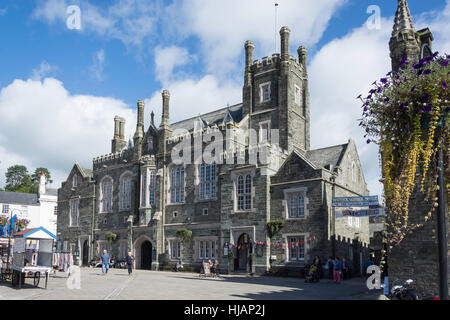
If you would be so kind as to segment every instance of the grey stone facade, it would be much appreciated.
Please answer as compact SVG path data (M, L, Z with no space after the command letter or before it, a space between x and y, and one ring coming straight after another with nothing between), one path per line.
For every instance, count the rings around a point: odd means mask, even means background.
M176 242L180 243L180 256L188 267L199 269L202 257L219 259L221 272L251 272L263 273L271 269L297 273L317 254L324 263L329 255L353 256L356 264L366 258L369 241L368 221L362 220L358 227L350 226L344 221L336 221L331 203L333 196L369 195L355 145L351 138L346 144L310 151L310 110L305 47L299 47L297 59L289 54L289 28L283 27L280 32L282 45L281 53L253 61L253 42L246 41L246 61L242 103L176 123L169 123L170 92L162 92L163 109L160 127L155 126L152 111L150 127L145 131L143 123L145 111L144 103L139 100L137 126L133 141L126 146L121 124L124 120L117 116L111 154L94 158L92 171L75 167L59 191L60 207L58 219L58 237L61 242L67 241L81 247L85 238L89 240L89 260L106 248L121 259L127 251L133 251L137 268L157 270L175 264L178 259ZM195 141L201 134L235 132L239 135L240 130L254 129L260 135L262 126L272 129L279 129L279 144L259 141L262 148L268 148L272 163L250 164L248 160L255 152L247 136L243 139L245 164L238 164L235 160L242 154L229 148L228 139L223 142L223 152L217 152L215 178L210 186L214 185L216 194L205 200L201 198L201 165L185 163L177 167L171 160L171 151L188 137ZM304 217L289 218L286 196L299 191L304 205ZM171 179L171 171L183 168L183 194L180 203L173 203L171 188L179 182ZM248 191L248 207L240 211L237 194L240 176L250 179ZM69 199L80 196L79 226L68 227ZM128 209L120 208L123 177L131 177L131 200ZM291 259L285 242L296 236L304 245L295 261ZM270 240L266 224L273 219L282 219L286 221L283 229ZM112 208L104 213L103 195L107 181L112 181ZM181 243L176 235L177 231L184 228L192 231L192 239ZM76 189L70 186L73 174L82 175L82 182ZM105 236L108 231L118 235L116 242L109 243ZM233 253L233 260L228 260L228 252ZM191 160L197 156L192 151ZM203 143L204 150L209 144ZM186 130L182 136L180 129Z

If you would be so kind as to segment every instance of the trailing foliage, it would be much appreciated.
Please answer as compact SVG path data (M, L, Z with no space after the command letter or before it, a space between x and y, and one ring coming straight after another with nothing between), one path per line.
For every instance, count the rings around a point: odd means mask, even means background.
M390 72L383 78L373 83L373 87L366 98L358 97L362 101L363 116L359 125L365 129L366 133L367 143L378 143L382 162L382 171L386 208L385 229L384 240L387 245L388 251L400 243L408 233L421 226L432 217L437 205L436 192L438 188L437 180L438 168L436 164L437 151L442 147L444 155L446 190L448 200L450 171L448 166L449 160L449 94L448 87L450 75L449 56L439 56L437 52L433 56L423 59L413 65L403 58L399 72ZM425 201L431 204L430 211L424 212L423 221L415 224L410 223L409 216L409 209L410 197L415 192L422 192L425 196Z
M273 220L268 222L267 225L267 229L269 237L270 238L271 238L279 232L284 226L285 221L282 219L275 219Z
M192 231L185 228L183 228L176 231L176 237L180 239L183 243L185 241L190 241L190 240L192 237Z
M105 235L105 239L109 242L115 242L118 238L117 234L111 232L107 232Z

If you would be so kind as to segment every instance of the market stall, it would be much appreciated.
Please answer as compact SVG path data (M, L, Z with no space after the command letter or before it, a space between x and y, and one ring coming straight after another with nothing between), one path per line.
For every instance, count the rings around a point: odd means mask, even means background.
M12 285L14 286L19 285L19 289L25 282L25 278L33 278L33 282L36 288L39 284L41 277L45 276L45 288L47 288L48 277L53 268L52 264L53 252L53 244L57 237L41 226L40 228L24 230L14 235L13 256L13 262L11 267L12 271Z

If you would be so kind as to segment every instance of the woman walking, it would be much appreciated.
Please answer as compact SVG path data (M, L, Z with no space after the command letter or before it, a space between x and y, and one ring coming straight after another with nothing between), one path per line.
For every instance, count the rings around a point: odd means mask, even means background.
M341 264L341 262L339 258L340 257L336 257L334 265L334 282L340 284L341 282L342 262Z

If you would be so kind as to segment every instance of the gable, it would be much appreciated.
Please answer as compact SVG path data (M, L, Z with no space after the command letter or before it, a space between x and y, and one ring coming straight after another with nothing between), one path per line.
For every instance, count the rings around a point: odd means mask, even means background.
M301 180L320 176L320 169L311 162L304 156L300 153L294 150L288 157L282 165L276 174L272 178L272 183L284 181L290 181Z

